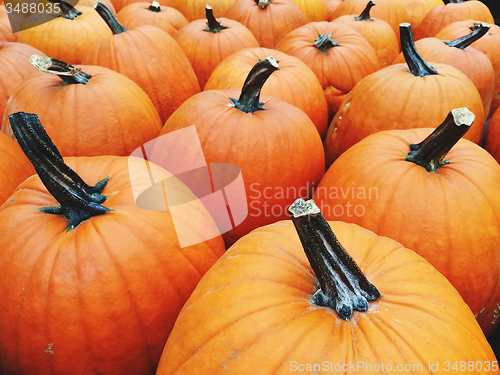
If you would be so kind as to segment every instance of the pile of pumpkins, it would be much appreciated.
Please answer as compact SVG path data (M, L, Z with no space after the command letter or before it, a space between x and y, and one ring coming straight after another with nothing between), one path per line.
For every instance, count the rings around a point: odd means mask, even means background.
M492 343L500 329L500 237L500 30L488 8L479 0L162 0L150 3L127 0L80 1L75 6L60 1L61 13L41 25L37 14L27 15L15 34L8 20L16 3L0 4L0 159L0 375L111 375L349 373L500 373ZM223 223L210 205L221 204L229 218ZM215 178L216 171L231 169L222 182ZM237 190L244 191L245 201L234 199Z

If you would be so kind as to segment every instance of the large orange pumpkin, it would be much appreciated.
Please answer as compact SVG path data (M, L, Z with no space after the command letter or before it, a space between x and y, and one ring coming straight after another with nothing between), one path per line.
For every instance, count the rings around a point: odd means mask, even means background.
M77 68L55 59L33 56L32 61L41 71L33 74L18 86L7 103L2 123L2 131L14 138L7 115L20 111L36 113L44 123L48 133L63 156L88 156L111 155L129 156L140 145L158 136L162 126L160 118L153 104L146 94L133 82L123 75L109 69L97 66L82 66Z
M300 9L290 0L238 0L225 12L225 17L238 21L247 27L255 36L261 47L266 48L275 48L279 41L291 31L306 24L306 18Z
M39 25L39 20L35 17L33 21L37 26L25 29L21 29L19 33L18 42L28 44L41 51L48 56L65 61L72 65L81 64L84 57L93 44L102 39L107 38L112 36L111 30L92 7L79 6L75 8L65 2L61 2L60 5L64 16L54 18L50 21Z
M382 69L362 79L346 97L328 129L325 139L325 155L328 166L349 148L370 134L383 130L427 127L432 123L439 124L452 108L467 107L476 115L476 121L465 137L479 144L482 136L484 122L484 110L481 98L476 88L470 79L457 69L448 65L435 63L427 64L418 53L413 42L410 25L404 22L401 26L401 36L402 48L405 55L406 64L395 64Z
M129 30L123 27L112 13L102 3L97 3L95 8L103 18L112 31L113 35L94 44L88 51L83 60L83 64L103 66L118 72L128 77L143 89L155 106L163 123L189 97L201 91L196 75L188 59L180 47L168 33L154 26L146 25Z
M162 354L157 375L220 375L229 373L241 375L280 375L296 373L313 374L445 374L453 371L453 365L476 374L499 373L495 356L470 310L446 278L420 256L389 238L381 237L356 225L339 222L326 222L313 204L299 201L293 204L293 221L284 221L255 230L232 246L204 276L182 310Z
M281 40L276 49L301 60L313 71L322 86L328 105L329 122L338 110L344 98L361 79L380 69L380 63L374 50L368 41L356 31L346 25L326 22L311 22L294 30Z
M257 227L277 221L287 217L286 208L290 201L300 197L312 195L312 189L319 181L324 173L324 154L321 139L314 125L304 112L280 99L269 96L260 95L262 87L270 75L279 68L272 56L256 63L241 90L213 90L205 91L190 98L167 120L160 134L164 134L195 125L207 163L232 163L240 168L247 196L248 217L240 223L235 223L236 227L223 235L227 246ZM163 160L171 158L166 149L155 148L155 160Z
M467 140L458 140L469 129L474 117L469 110L452 110L452 112L431 136L432 129L391 130L371 135L355 145L338 158L328 170L315 192L314 198L328 220L340 220L355 223L384 236L388 236L419 253L445 275L460 293L477 318L485 333L491 333L499 324L500 280L500 166L483 148ZM434 122L426 122L421 125L436 127Z
M17 138L39 173L25 181L0 209L0 296L2 303L0 314L0 367L1 374L74 375L86 374L129 375L154 375L164 345L179 311L201 277L225 250L220 236L186 247L180 246L169 209L147 210L137 207L132 189L145 189L151 186L151 178L162 180L169 192L190 200L193 194L164 170L152 164L146 169L143 159L107 156L88 158L62 158L41 127L36 115L18 113L12 116ZM216 226L202 204L193 202L186 209L194 242L206 230Z
M419 53L425 61L447 64L452 66L463 72L475 85L482 99L485 114L489 113L495 82L495 72L492 64L485 54L473 48L471 44L486 34L490 28L489 24L481 23L480 26L464 37L449 41L444 41L434 37L424 38L414 42ZM394 59L394 64L406 62L402 53Z
M213 71L220 62L232 54L243 49L250 48L258 48L259 44L251 31L239 22L225 18L219 21L215 19L212 8L207 5L206 12L206 19L201 19L193 21L181 29L175 34L174 39L180 46L188 58L196 74L201 88L203 88L208 80Z
M328 124L328 105L320 83L312 70L303 62L299 59L277 50L262 48L252 48L239 51L227 57L215 68L203 90L218 90L242 87L250 71L257 62L269 56L273 56L280 63L280 70L271 76L262 90L263 94L280 98L304 111L315 125L320 135L324 137Z

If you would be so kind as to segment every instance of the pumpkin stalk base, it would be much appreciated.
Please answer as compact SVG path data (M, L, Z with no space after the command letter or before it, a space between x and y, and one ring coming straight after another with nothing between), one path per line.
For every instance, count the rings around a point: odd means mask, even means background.
M305 252L318 281L319 287L311 299L316 305L329 307L335 310L341 319L348 321L351 317L354 311L367 312L369 305L369 301L374 301L381 298L381 294L373 284L369 282L357 265L338 240L313 200L305 201L299 198L290 206L289 211Z

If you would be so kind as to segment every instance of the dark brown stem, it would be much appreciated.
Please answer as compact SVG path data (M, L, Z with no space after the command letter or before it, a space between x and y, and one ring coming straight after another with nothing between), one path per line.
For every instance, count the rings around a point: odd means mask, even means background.
M490 27L487 23L479 23L479 26L474 28L471 33L460 38L456 39L452 41L445 41L444 43L451 47L461 48L462 50L469 46L484 35L489 31Z
M213 9L208 5L206 5L206 9L207 27L204 31L215 33L215 34L223 30L228 28L228 27L221 25L221 23L216 20L213 14Z
M404 57L407 64L410 70L413 75L422 77L429 75L435 75L439 73L435 70L432 66L428 65L418 52L414 43L412 31L410 23L400 23L400 32L401 46Z
M447 3L452 3L456 4L466 2L463 0L447 0Z
M94 186L89 186L70 168L65 164L59 152L45 131L36 114L17 112L8 116L14 134L23 151L33 165L39 177L51 195L61 204L56 207L42 207L41 211L51 214L63 215L68 221L68 231L76 227L82 222L94 216L100 215L112 211L102 205L107 197L101 194L108 180L104 179Z
M233 102L235 108L247 113L252 113L259 110L264 110L261 103L259 102L261 90L265 82L274 71L279 70L278 62L271 56L259 61L251 70L248 75L243 86L239 99L230 98Z
M334 47L336 47L340 45L339 43L331 38L331 34L326 35L320 34L316 40L313 44L319 51L325 54L327 54L328 50Z
M368 310L368 302L378 300L382 295L377 289L366 277L351 257L339 242L328 223L323 216L313 200L305 201L299 198L290 206L289 211L307 257L318 281L319 287L312 297L313 302L320 306L327 306L333 308L342 319L346 321L350 319L354 310L363 312Z
M355 17L355 20L358 21L373 21L373 20L370 16L370 12L371 8L375 5L375 2L371 0L370 0L367 5L363 11L360 15L360 16Z
M91 75L81 71L81 68L73 66L63 61L53 58L43 57L45 56L32 55L29 60L31 64L35 66L40 71L57 75L61 78L63 82L63 86L74 84L86 84L91 79Z
M255 2L260 8L264 9L269 5L271 0L254 0Z
M47 0L55 4L58 4L60 9L61 9L61 13L60 17L63 17L70 20L74 20L77 17L83 13L81 12L68 3L60 0Z
M94 6L95 9L111 30L114 35L127 31L129 30L127 29L121 25L114 15L106 6L99 2L96 2Z
M466 108L452 109L442 124L424 140L418 144L410 144L410 151L405 159L423 167L429 172L433 172L440 167L449 163L445 158L450 149L455 145L470 128L476 116Z
M153 12L161 12L161 7L159 3L155 1L153 1L151 5L147 8L145 8Z

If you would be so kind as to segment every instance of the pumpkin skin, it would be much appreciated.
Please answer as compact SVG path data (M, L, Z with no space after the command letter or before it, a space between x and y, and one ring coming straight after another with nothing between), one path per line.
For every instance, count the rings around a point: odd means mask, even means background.
M360 16L346 15L335 18L332 22L337 23L344 24L352 28L361 34L370 44L376 53L381 66L384 67L392 64L394 60L397 56L400 50L398 38L389 24L383 20L370 17L370 7L365 18L363 16L364 11Z
M126 28L131 29L145 25L151 25L161 28L172 36L174 36L177 31L189 23L185 17L179 11L172 7L163 5L159 6L160 12L147 9L153 5L146 2L138 2L127 5L118 12L117 17L118 21Z
M205 91L190 98L168 119L160 134L161 135L195 125L207 163L232 163L240 168L247 197L248 215L241 223L223 235L227 248L238 239L257 227L277 221L287 217L286 208L294 199L312 194L311 188L316 185L324 174L324 154L321 139L314 125L304 112L280 99L264 95L260 95L263 110L257 110L252 113L236 108L231 98L241 98L240 90L213 90ZM154 148L155 160L163 160L170 157L167 150Z
M243 49L250 48L258 48L259 44L251 31L239 22L225 18L217 20L214 19L215 23L219 22L225 28L220 30L220 26L214 26L211 31L207 31L210 27L206 19L201 19L193 21L177 32L174 38L188 58L195 72L201 87L205 87L208 80L213 71L220 62L232 54Z
M322 86L328 105L329 122L338 110L344 98L361 79L378 70L380 66L376 53L366 39L348 26L331 22L311 22L294 30L281 40L276 49L298 58L311 68ZM329 41L318 45L321 38L317 36L329 36Z
M6 201L14 191L20 183L35 173L35 171L31 164L22 151L18 144L4 133L0 132L0 159L3 162L0 168L0 205Z
M29 62L29 58L33 55L38 55L45 56L42 52L26 44L11 42L0 42L0 70L2 73L0 76L0 113L4 113L7 101L13 93L19 84L32 74L37 72L37 69Z
M491 332L499 325L497 306L500 301L499 279L500 275L500 228L500 166L488 153L476 144L464 139L460 140L445 156L450 163L439 168L434 172L428 172L425 168L404 159L410 150L410 143L417 144L431 133L432 129L411 129L407 130L389 130L370 135L349 149L333 163L318 186L314 198L327 220L338 220L355 223L382 236L389 236L424 257L449 279L475 314L486 335Z
M82 71L92 75L87 84L74 84L63 86L61 79L56 75L43 72L34 73L19 85L7 103L1 130L14 139L8 118L9 114L21 111L38 114L45 127L47 132L63 156L90 156L111 155L128 156L140 145L158 136L162 126L160 118L153 104L146 94L133 82L123 75L104 67L81 65ZM35 101L33 93L37 93ZM71 123L71 128L66 124Z
M226 17L226 12L228 8L234 4L237 0L169 0L172 4L171 6L175 8L181 12L186 18L190 22L199 19L205 18L205 6L208 5L214 10L214 13L220 17ZM229 17L227 18L233 19Z
M93 65L104 66L128 77L138 85L149 96L160 116L162 123L189 97L201 91L196 75L188 59L180 47L168 33L154 26L146 25L129 30L123 30L113 31L114 35L96 43L89 49L82 62L87 65ZM106 17L114 17L110 14L106 13Z
M258 61L272 55L279 63L280 69L271 75L262 89L262 94L280 98L304 111L315 125L321 137L325 135L328 124L328 106L320 83L312 70L299 59L277 50L262 48L243 49L227 57L215 68L203 90L219 90L243 87L244 81L252 68Z
M486 114L489 119L500 105L500 28L498 25L490 24L490 29L485 35L471 44L471 47L486 54L493 66L495 72L494 89L489 114ZM471 20L467 20L465 21L455 22L443 28L435 37L444 40L453 40L464 36L468 34L476 27L475 25L480 23L479 21Z
M291 31L307 23L305 16L299 8L290 0L272 0L263 8L253 0L238 0L227 10L224 16L230 19L236 20L246 26L254 35L259 43L260 47L274 49L279 42L284 37Z
M421 39L415 42L416 47L423 59L430 62L434 62L446 64L455 67L465 74L474 84L480 95L483 103L484 113L488 114L490 111L491 102L494 88L495 74L493 66L486 55L470 46L463 49L449 46L440 39L432 37ZM402 53L394 60L394 64L406 62Z
M18 42L28 44L41 51L46 55L69 63L73 65L82 63L83 58L92 45L98 41L112 36L110 29L92 7L80 6L76 9L83 13L72 20L62 17L58 17L48 22L42 24L19 32Z
M488 124L484 135L483 146L495 159L500 164L500 110L497 110L493 115L490 120Z
M122 9L128 5L133 4L137 2L143 2L143 0L113 0L112 2L116 11L116 12L120 12ZM159 0L158 3L162 6L173 7L173 3L172 0Z
M0 41L15 42L18 40L18 35L14 33L13 33L8 16L8 14L4 5L0 5Z
M456 0L447 4L436 6L429 11L415 32L415 40L421 39L427 37L433 37L443 28L455 22L472 19L491 24L495 23L493 16L486 5L480 1L468 1Z
M339 240L369 279L382 293L382 298L370 304L367 313L355 312L350 321L341 320L332 309L317 306L311 301L317 282L291 221L282 221L255 230L232 246L204 276L182 310L165 346L156 375L254 374L256 365L261 375L288 374L299 369L299 363L307 373L387 373L383 371L368 371L362 368L341 371L335 364L344 365L352 363L390 364L395 372L397 364L421 364L421 369L404 373L444 374L441 365L438 371L429 371L429 363L442 362L445 357L453 361L496 361L494 356L470 310L447 280L422 258L389 238L381 237L356 225L330 221L331 227ZM304 364L322 364L325 360L329 367L306 368Z
M46 214L33 208L58 205L36 175L25 181L0 210L1 243L0 266L2 273L0 280L0 294L2 298L0 352L2 373L9 374L154 374L163 347L178 313L202 275L224 251L221 237L189 247L180 248L169 211L145 211L136 206L130 183L132 177L137 186L149 187L151 183L140 174L129 173L144 164L144 160L106 156L90 158L69 158L65 160L86 182L95 183L107 174L109 181L103 193L109 196L104 203L112 212L91 218L67 232L68 221L63 216ZM214 224L206 221L204 207L193 209L192 223L200 230ZM155 177L161 180L172 175L153 165L150 169Z
M313 22L319 22L328 20L328 11L324 0L290 0L296 5L297 5L306 18L306 23Z
M407 12L407 18L408 22L412 24L412 28L417 29L428 12L433 8L439 5L444 5L443 0L399 0L404 6Z
M344 0L325 0L325 4L327 8L327 21L332 21L334 12L337 8L343 1Z
M99 2L103 3L113 14L115 14L116 16L117 12L114 7L113 3L109 0L104 0ZM90 0L78 0L78 5L80 6L84 6L93 7L95 2L96 1Z
M377 0L376 3L371 12L372 17L384 20L391 26L399 40L399 23L408 22L408 16L405 8L399 0ZM332 19L333 20L338 17L346 15L361 14L368 2L368 0L344 0L337 8L334 13Z

